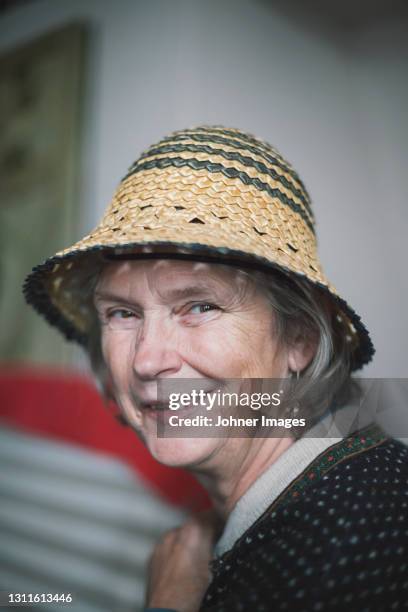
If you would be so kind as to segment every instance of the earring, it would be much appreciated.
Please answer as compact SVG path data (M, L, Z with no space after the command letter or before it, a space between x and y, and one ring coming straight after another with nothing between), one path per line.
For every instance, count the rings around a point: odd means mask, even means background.
M291 412L292 412L293 417L296 417L300 410L300 405L298 401L297 400L294 404ZM296 383L298 383L300 375L299 370L294 371L296 372L292 372L292 375L293 379L296 373Z

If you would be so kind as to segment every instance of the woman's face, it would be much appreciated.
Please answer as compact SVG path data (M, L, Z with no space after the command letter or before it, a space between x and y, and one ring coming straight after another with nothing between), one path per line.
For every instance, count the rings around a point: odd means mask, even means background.
M154 457L165 464L189 466L199 465L214 457L229 442L220 438L157 438L157 413L151 405L157 398L157 381L164 378L179 379L203 379L210 382L218 382L228 378L240 379L255 378L283 378L289 373L289 354L276 340L273 311L264 294L258 290L248 276L232 267L222 265L168 260L125 261L109 264L103 271L95 291L95 304L101 325L103 354L112 382L115 397L127 421L141 436Z

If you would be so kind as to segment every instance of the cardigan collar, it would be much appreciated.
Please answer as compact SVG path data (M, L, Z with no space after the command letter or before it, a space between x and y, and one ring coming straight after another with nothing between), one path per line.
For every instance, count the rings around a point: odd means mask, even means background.
M231 513L227 521L222 535L215 547L214 552L216 559L232 548L234 544L247 530L267 509L289 485L293 481L323 452L344 439L343 429L339 424L337 414L329 412L309 430L305 436L294 443L256 480L238 501ZM348 408L342 408L341 413L347 417Z

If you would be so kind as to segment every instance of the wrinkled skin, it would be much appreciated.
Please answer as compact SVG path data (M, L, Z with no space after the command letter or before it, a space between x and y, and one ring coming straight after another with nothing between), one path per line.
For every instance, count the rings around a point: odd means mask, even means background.
M184 526L165 535L156 548L151 561L147 604L168 607L187 612L197 610L209 581L208 565L220 526L237 501L252 483L294 441L289 438L157 438L157 419L143 405L157 398L157 381L164 378L199 379L218 382L225 379L282 378L289 376L291 371L302 370L312 358L313 348L300 342L285 347L276 337L274 315L265 294L258 290L248 275L228 266L167 260L133 261L114 262L106 266L96 287L94 300L102 330L102 349L117 403L127 421L144 441L151 454L162 463L186 467L195 473L207 488L214 502L215 512L204 517L193 517Z

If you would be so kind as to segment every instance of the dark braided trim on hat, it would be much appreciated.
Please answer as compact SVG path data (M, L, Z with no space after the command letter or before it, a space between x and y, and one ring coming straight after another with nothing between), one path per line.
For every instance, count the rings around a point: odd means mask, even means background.
M73 259L73 255L78 256L78 252L61 257L55 256L33 268L32 271L26 278L23 285L23 292L26 302L34 308L49 324L58 328L68 341L74 341L84 346L87 344L87 336L83 334L67 319L63 316L57 307L53 304L44 284L44 277L51 272L56 264Z
M313 223L313 216L310 205L302 191L298 189L289 181L283 176L279 174L274 170L263 163L255 160L252 157L244 156L239 153L231 152L205 145L181 144L165 144L151 149L140 157L130 169L129 174L134 172L140 164L142 160L147 157L171 153L189 152L194 153L202 152L211 155L218 155L229 161L237 161L246 166L255 168L260 173L269 175L273 179L294 193L301 201L309 214Z
M194 170L206 169L210 173L221 173L228 178L238 178L246 185L253 185L260 191L265 191L272 197L276 197L284 204L288 206L303 219L313 234L315 234L315 230L313 225L308 216L304 211L302 207L278 189L273 189L266 183L257 178L253 178L244 172L231 167L226 167L221 164L208 161L200 161L194 158L186 159L179 157L173 158L162 158L144 162L137 166L122 179L122 182L131 176L141 171L156 168L164 168L173 166L179 168L187 166Z
M240 130L231 128L227 128L223 126L197 126L197 127L185 130L175 132L176 134L191 133L192 131L198 134L203 133L207 135L207 139L212 139L214 135L219 135L231 138L237 143L237 142L241 145L252 145L258 150L272 155L278 163L283 164L281 167L293 175L294 178L298 178L293 168L289 162L283 158L279 151L267 142L258 138L251 134L243 132Z
M225 135L234 138L234 139L252 144L261 149L278 155L281 160L291 169L291 165L283 159L282 155L271 145L267 142L257 137L252 134L231 128L227 128L223 126L198 126L194 129L198 132L213 133Z
M276 157L274 153L273 149L264 149L259 147L259 142L252 140L257 146L250 144L250 142L239 142L236 140L232 140L227 136L232 135L237 137L237 134L223 130L217 130L220 136L202 130L199 132L190 132L186 134L184 131L180 133L176 132L174 134L164 138L158 143L152 147L155 147L169 142L190 140L207 143L210 141L217 144L223 144L239 150L246 150L262 158L266 161L274 165L289 174L293 179L299 183L309 198L307 190L302 181L293 168ZM143 153L140 159L148 155L151 148ZM222 137L223 134L228 137ZM133 165L137 163L136 159Z
M202 133L211 134L211 139L213 138L213 134L221 134L239 141L255 147L259 152L263 152L268 155L272 155L276 159L276 164L291 175L302 187L307 194L308 192L302 180L293 167L280 153L277 149L273 147L267 142L258 138L251 134L242 132L241 130L228 129L223 126L199 126L193 129L198 133Z
M345 313L353 325L358 335L359 344L351 356L351 371L357 371L372 360L375 350L368 332L360 317L348 304L345 300L333 294L326 286L319 282L312 281L305 276L259 256L249 254L239 250L220 247L211 247L197 243L180 243L155 241L143 243L129 243L125 245L99 246L91 247L83 251L74 251L63 256L55 256L35 267L25 280L23 287L23 291L26 301L52 325L58 328L69 341L75 341L87 348L88 338L87 334L81 333L59 310L52 302L44 284L44 279L52 270L56 264L92 254L110 255L116 259L124 258L147 259L158 258L194 260L231 265L265 271L277 270L285 274L294 275L317 287L336 303L335 304ZM157 247L173 247L190 250L192 253L144 253L119 256L113 254L116 249L128 249L137 248L142 246ZM215 250L219 255L213 255Z

